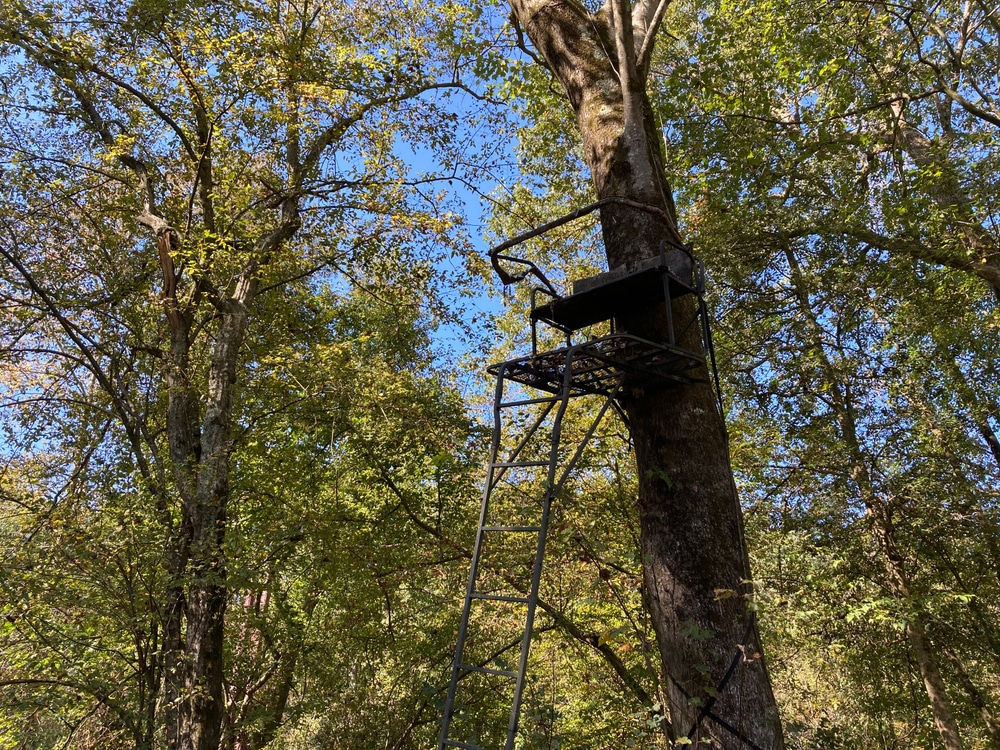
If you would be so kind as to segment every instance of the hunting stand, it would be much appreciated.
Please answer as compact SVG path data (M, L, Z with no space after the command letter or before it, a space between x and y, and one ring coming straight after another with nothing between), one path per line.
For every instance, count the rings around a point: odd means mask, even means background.
M452 670L443 712L437 750L454 747L475 750L513 750L518 727L551 508L609 407L621 411L619 399L628 389L690 382L712 348L705 303L703 266L688 247L661 244L659 256L630 267L624 267L574 282L571 295L560 296L534 263L491 252L493 262L505 283L532 275L542 283L531 290L532 353L487 367L495 379L492 444ZM659 343L615 331L615 319L624 314L648 308L653 315L665 310L667 342ZM562 440L562 422L572 399L583 396L598 398L600 405L582 438L568 446ZM502 717L483 715L471 698L484 690L510 707ZM671 301L690 294L698 299L693 317L680 322L680 335L676 334ZM539 352L538 325L543 324L565 335L564 347ZM573 344L572 336L581 330L610 320L610 333ZM692 325L700 327L701 351L692 351L677 344ZM508 270L511 263L528 269L516 276ZM516 650L516 663L510 663L505 655Z

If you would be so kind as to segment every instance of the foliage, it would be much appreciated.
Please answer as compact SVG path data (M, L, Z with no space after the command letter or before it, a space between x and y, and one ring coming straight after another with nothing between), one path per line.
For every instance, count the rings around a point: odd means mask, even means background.
M467 56L489 66L489 53L479 54L481 13L397 2L383 24L370 10L348 4L153 3L29 7L8 2L0 19L4 49L3 323L4 547L17 561L4 575L5 638L2 697L9 709L10 743L151 747L184 742L258 748L274 739L283 723L314 715L361 662L352 648L325 673L307 657L315 647L314 626L381 620L383 603L398 613L395 572L434 553L400 529L411 522L370 474L382 444L359 452L359 434L391 434L382 419L393 413L397 429L391 451L408 482L427 472L456 484L469 431L449 384L433 370L427 333L452 313L442 300L466 250L455 213L435 187L458 174L469 134L445 100L457 91L471 111L478 96L458 75ZM366 591L359 609L327 599L333 582ZM442 166L438 172L411 170L399 153L421 148ZM374 574L358 549L383 550L385 560ZM371 663L418 658L369 648ZM434 468L431 457L454 455L455 471ZM406 647L444 648L435 639ZM391 700L418 701L391 689Z
M460 307L481 291L482 261L471 252L456 184L489 194L488 239L507 238L592 200L570 112L547 72L515 52L513 32L496 9L449 3L167 2L30 4L2 3L0 346L0 747L166 747L171 703L165 664L174 593L196 591L197 564L171 568L189 509L169 438L176 391L170 299L190 318L184 374L202 430L225 316L242 280L255 286L234 370L222 553L210 583L225 587L221 747L236 748L426 748L436 735L475 523L485 446L480 349L457 361L441 355L442 324L473 341ZM710 295L730 436L758 584L755 600L791 747L933 747L942 741L911 632L919 622L966 748L998 748L1000 697L998 313L987 285L997 286L995 13L981 3L898 6L722 1L672 4L653 66L655 107L682 222L710 270ZM624 426L608 419L556 507L521 729L524 748L664 747L662 680L641 579L636 477ZM582 219L521 248L561 287L602 267L595 222ZM515 288L494 322L491 360L527 347L526 293ZM581 401L567 419L571 437L588 421L591 406ZM503 701L484 689L468 707L489 714ZM165 272L157 235L167 231L171 272Z

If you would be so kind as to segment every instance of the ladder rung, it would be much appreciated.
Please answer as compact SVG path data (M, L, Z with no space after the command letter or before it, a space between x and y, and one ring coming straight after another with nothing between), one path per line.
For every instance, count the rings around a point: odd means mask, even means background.
M499 601L521 603L528 603L528 598L524 597L517 597L505 595L499 595L480 593L473 593L470 598L475 599L494 601Z
M542 460L538 461L524 461L502 462L496 462L492 464L492 468L506 468L529 467L537 467L548 466L550 462L546 460Z
M458 747L459 748L464 748L468 750L484 750L478 746L454 740L445 740L442 744L446 746Z
M531 532L536 533L541 531L541 526L485 526L481 528L483 531L498 532L519 532L526 533Z
M459 669L471 672L481 673L513 678L517 678L517 674L514 672L503 670L493 669L485 667L481 667L472 665L460 664Z
M499 404L500 408L505 408L523 406L547 403L552 403L561 400L558 396L551 396L549 397L543 397L503 402Z

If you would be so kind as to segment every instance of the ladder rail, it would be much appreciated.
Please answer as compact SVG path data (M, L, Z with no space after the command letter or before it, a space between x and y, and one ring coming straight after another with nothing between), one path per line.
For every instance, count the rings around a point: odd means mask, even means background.
M493 490L503 478L507 471L516 461L522 450L527 446L558 402L561 396L559 396L536 400L545 405L531 426L527 429L523 438L509 453L505 462L497 462L495 451L491 456L488 472L487 487L489 491ZM506 408L506 404L494 408L494 440L499 440L502 432L502 409ZM498 387L498 392L502 394L502 387ZM498 373L498 380L504 376Z
M447 746L459 676L461 670L470 614L481 555L484 530L487 524L490 496L493 486L493 465L496 460L501 441L501 415L506 367L502 366L498 370L494 402L494 427L491 441L490 468L484 489L466 592L464 600L454 660L444 709L444 713L438 745L442 749Z
M508 380L505 366L498 367L494 400L490 458L485 486L483 492L479 519L462 611L453 666L444 708L444 716L438 744L439 749L446 747L454 711L457 688L462 671L474 671L489 674L506 674L502 670L464 669L463 660L473 602L482 599L475 590L483 550L484 532L503 527L495 527L488 524L491 494L508 470L541 427L558 402L563 412L569 397L561 395L532 399L522 399L511 402L504 401L505 384ZM503 411L513 406L528 406L537 404L544 405L523 437L502 462L497 460L502 446L503 424ZM540 523L537 532L544 539L544 526ZM525 532L532 527L517 527Z
M546 481L547 487L542 509L541 529L533 567L527 606L525 629L522 639L521 651L506 741L504 750L513 750L518 727L521 704L539 589L552 501L557 497L567 479L621 387L621 377L612 394L605 399L597 415L557 479L562 421L572 395L573 368L572 361L579 350L578 345L567 350L567 359L559 411L554 421L550 450L550 461Z
M514 402L502 402L506 381L516 382L504 366L498 367L494 406L494 424L487 481L483 491L482 502L459 631L438 744L440 750L449 747L478 747L449 739L459 681L470 672L515 679L504 750L513 750L516 738L539 591L552 503L558 496L609 409L617 404L616 398L622 387L624 376L618 377L614 389L602 395L606 398L572 453L567 458L561 450L563 421L571 398L582 394L574 392L573 381L580 372L574 371L573 362L582 351L582 345L567 347L562 381L558 395L535 399L524 399ZM483 600L512 602L525 605L524 629L521 635L517 670L497 669L463 663L474 602ZM511 596L476 591L487 532L537 533L537 540L531 575L525 596ZM541 520L532 526L489 524L493 493L503 474L513 464L537 467L546 466L545 489L541 504ZM526 434L502 461L498 461L503 443L503 410L511 405L542 405L541 412L526 429ZM552 419L548 439L548 461L516 462L518 457L551 414ZM557 403L559 408L552 414Z
M545 495L543 501L539 535L529 588L524 632L522 638L517 675L504 750L513 750L519 719L521 700L523 690L532 634L543 560L552 501L556 493L554 484L557 471L562 424L571 396L570 384L572 380L572 369L570 365L575 353L574 348L567 351L567 365L560 395L559 407L553 423L550 441L550 456L546 476Z

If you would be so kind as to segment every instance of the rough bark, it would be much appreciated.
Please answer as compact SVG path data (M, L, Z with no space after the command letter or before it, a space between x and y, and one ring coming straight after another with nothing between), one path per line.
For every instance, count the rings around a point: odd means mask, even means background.
M162 303L171 338L164 376L168 397L166 429L173 483L181 504L181 523L170 528L166 562L171 580L164 613L164 715L168 747L195 750L216 750L221 744L224 713L224 621L227 598L226 565L224 546L228 503L232 415L239 353L249 325L249 309L257 291L259 270L274 250L295 233L300 224L298 202L292 198L284 199L277 227L245 249L243 268L226 296L195 280L191 297L182 305L176 296L180 274L172 260L184 239L153 212L153 191L147 186L149 197L139 222L156 229L163 283ZM215 326L207 378L200 393L190 380L193 319L198 307L210 294L215 311ZM211 182L211 168L201 167L202 178Z
M207 392L199 394L190 379L193 318L205 290L196 282L193 297L182 306L176 294L181 273L173 258L184 241L157 210L153 171L140 158L119 153L118 164L134 176L140 205L135 217L137 223L154 232L162 278L161 300L170 338L163 376L168 395L166 429L173 487L162 476L145 469L143 473L158 504L168 539L164 562L170 578L163 607L162 704L167 747L213 750L219 746L222 714L223 622L226 598L223 541L228 490L229 432L237 356L247 325L246 307L253 298L258 256L252 253L232 295L221 301ZM81 82L77 65L58 50L15 30L15 37L25 54L58 76L80 106L85 123L111 151L117 151L116 138L91 88ZM211 153L207 129L199 128L201 155L198 168L205 229L213 231L211 199ZM168 507L174 495L180 498L181 522L175 525ZM133 440L135 457L143 462L144 446ZM104 388L113 395L116 389L109 384ZM199 126L205 112L199 108Z
M164 265L164 306L171 333L170 359L165 377L168 389L167 432L174 478L182 506L182 522L172 535L167 559L172 581L168 596L165 630L166 673L165 684L167 738L169 746L206 750L219 747L223 712L223 629L226 598L224 536L229 487L230 425L238 352L248 325L247 305L252 301L255 284L251 279L257 265L252 261L232 296L222 302L203 406L187 378L190 362L190 314L178 309L172 266Z
M171 366L167 376L169 393L167 426L175 482L182 500L182 522L174 534L169 564L174 584L170 593L165 642L168 671L165 688L168 745L195 750L215 750L220 746L225 705L223 689L224 665L224 620L228 590L224 546L229 490L232 413L239 352L249 325L248 310L256 294L259 269L274 250L297 230L299 223L298 203L290 198L284 201L279 227L259 239L246 253L246 262L229 295L215 301L217 320L207 380L203 394L197 395L187 381L190 318L182 313L170 313L177 303L175 298L163 297L173 340ZM164 290L172 289L165 278Z
M746 747L745 737L761 748L783 748L781 726L750 607L749 562L744 544L741 512L733 480L725 427L705 368L690 385L633 392L626 402L638 469L643 562L651 615L657 635L675 739L691 734L725 748ZM681 242L676 223L661 216L674 217L673 201L664 174L651 107L645 93L646 40L652 37L663 7L609 0L600 12L592 14L571 0L510 0L518 21L562 86L574 110L598 198L624 198L657 210L647 210L619 203L602 207L602 229L610 268L658 255L661 241ZM620 329L654 340L665 341L664 311L640 310L617 320ZM675 320L691 318L695 300L682 298L675 306ZM697 331L692 329L683 345L697 350L701 346ZM732 666L731 679L718 689Z

